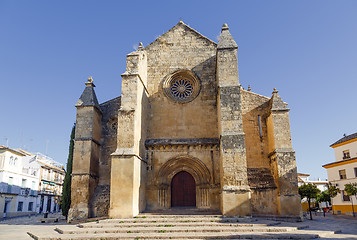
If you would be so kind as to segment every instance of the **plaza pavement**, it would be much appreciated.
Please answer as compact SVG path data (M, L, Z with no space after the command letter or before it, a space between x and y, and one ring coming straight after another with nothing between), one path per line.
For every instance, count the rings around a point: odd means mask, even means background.
M40 231L45 234L46 232L53 233L53 229L57 226L62 225L68 225L65 220L59 212L55 214L49 214L49 218L56 217L61 217L60 221L56 223L42 223L38 222L38 218L43 218L43 215L40 215L28 217L21 217L3 220L0 220L0 240L22 240L33 239L26 233L29 231ZM282 222L280 226L299 226L308 225L309 227L307 230L311 231L316 230L316 231L323 230L334 231L341 230L341 233L335 234L330 236L322 239L357 239L357 217L348 216L342 215L333 215L329 213L324 217L320 214L317 216L313 214L313 220L305 219L305 221L301 223Z

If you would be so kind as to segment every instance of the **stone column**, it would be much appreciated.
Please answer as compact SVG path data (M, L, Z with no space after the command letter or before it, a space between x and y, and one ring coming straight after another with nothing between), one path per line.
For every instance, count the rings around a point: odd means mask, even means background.
M146 175L146 171L145 148L144 144L146 137L146 114L148 102L147 99L146 79L147 73L147 61L146 54L141 45L137 51L127 55L127 67L126 71L122 76L122 88L121 107L118 114L118 139L116 151L112 154L111 173L111 181L110 204L109 216L113 218L128 218L139 214L139 211L145 209L145 203L144 198L145 188L142 182Z
M301 200L298 194L297 167L296 169L295 151L292 148L289 115L289 110L278 94L275 88L270 102L271 112L267 119L268 138L269 150L270 154L269 154L272 170L276 184L278 188L278 210L280 215L285 216L293 216L299 218L302 216L301 204Z
M241 106L241 88L239 84L238 72L237 51L238 47L231 35L228 26L224 23L217 49L217 64L216 75L218 83L218 102L217 106L218 112L218 122L220 137L220 165L221 187L221 210L223 215L228 216L251 216L250 189L248 185L246 156L245 145L245 135L243 131L243 126Z
M93 80L90 76L87 83L84 91L76 105L77 110L76 119L75 141L74 145L72 177L71 194L71 207L69 213L69 220L74 219L83 219L91 217L91 200L98 181L100 142L101 118L102 114L94 90Z

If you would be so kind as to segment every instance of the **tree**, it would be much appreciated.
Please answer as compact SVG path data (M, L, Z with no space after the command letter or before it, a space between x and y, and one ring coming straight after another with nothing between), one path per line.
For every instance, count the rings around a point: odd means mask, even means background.
M75 128L75 124L72 128L72 130L70 138L69 153L67 161L67 169L64 180L62 196L62 200L61 205L62 213L66 218L67 219L71 203L71 178L73 163L73 156L74 144Z
M310 215L310 220L312 220L312 216L310 204L312 199L316 198L320 192L320 191L315 185L309 184L305 184L301 186L300 186L298 190L299 190L299 193L302 199L306 197L308 202L309 211Z
M333 205L333 198L337 196L338 193L340 193L340 189L335 186L331 184L328 185L327 193L330 197L331 198L331 202L333 214L334 214Z
M351 198L352 209L353 215L355 218L355 215L353 203L353 198L350 196L353 196L357 197L357 183L347 183L349 184L345 184L345 188L344 191L345 191L347 195L351 197L350 200Z
M328 190L324 191L319 194L318 195L316 199L316 201L317 203L328 202L331 204L331 198L328 194L327 191ZM325 217L325 209L323 209L323 213Z

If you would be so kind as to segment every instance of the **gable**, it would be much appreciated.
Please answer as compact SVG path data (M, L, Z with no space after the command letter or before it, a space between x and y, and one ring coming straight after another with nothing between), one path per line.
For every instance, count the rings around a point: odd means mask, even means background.
M215 47L217 47L217 43L206 37L197 31L180 21L179 23L178 23L173 27L165 33L159 37L153 42L148 45L144 50L149 51L157 45L167 44L172 46L174 44L169 40L176 40L181 39L186 37L190 38L191 41L199 43L205 45L211 45Z
M180 69L186 69L195 73L201 80L208 81L207 74L211 76L215 75L215 57L217 48L217 44L188 26L181 21L172 28L149 45L145 49L147 56L148 90L152 94L158 93L160 84L166 76Z
M216 75L215 71L217 44L181 22L179 23L145 48L147 56L147 87L149 94L151 116L149 127L149 138L157 139L168 138L213 138L217 136L216 97ZM187 101L173 101L164 90L168 85L165 84L174 76L190 76L192 85L196 90L194 96ZM178 132L177 129L183 129Z

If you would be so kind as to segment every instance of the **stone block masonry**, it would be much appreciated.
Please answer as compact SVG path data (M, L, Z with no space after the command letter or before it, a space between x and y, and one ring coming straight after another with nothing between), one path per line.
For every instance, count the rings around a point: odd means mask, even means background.
M69 216L73 219L108 216L112 218L130 218L144 211L170 211L173 205L181 207L189 206L200 210L215 211L229 217L244 217L258 215L263 215L301 219L300 199L297 194L297 181L295 157L291 142L289 111L275 89L271 97L267 97L241 89L238 71L238 46L225 23L222 27L218 45L181 21L146 47L140 44L138 50L128 54L126 71L122 75L122 95L105 103L99 104L95 95L93 80L89 79L77 105L77 121L72 188L72 204Z

